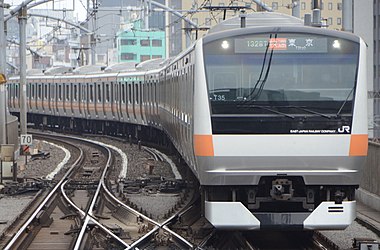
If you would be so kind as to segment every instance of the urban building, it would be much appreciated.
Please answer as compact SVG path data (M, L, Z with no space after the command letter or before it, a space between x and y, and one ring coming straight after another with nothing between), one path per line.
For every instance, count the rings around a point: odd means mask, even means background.
M257 4L252 1L240 0L236 0L232 1L228 0L211 0L207 1L201 0L182 0L182 8L189 11L184 14L194 22L198 24L199 29L192 29L191 36L191 41L193 41L207 33L208 28L221 22L226 19L236 16L240 14L239 10L244 9L246 13L263 10ZM342 0L320 0L318 6L321 10L321 16L323 25L330 29L342 30ZM292 15L292 9L294 5L292 5L293 0L262 0L261 2L270 8L274 11L290 15ZM305 14L310 14L314 8L312 0L299 0L298 2L300 10L300 18L303 19ZM182 44L183 50L188 44L187 40L189 35L183 34L183 42ZM182 28L185 30L189 28L189 24L184 23Z
M145 30L141 28L142 24L142 20L138 20L134 22L128 28L122 31L117 34L118 61L119 62L133 62L137 63L152 59L165 58L165 51L166 47L165 40L165 32L159 29L155 30Z

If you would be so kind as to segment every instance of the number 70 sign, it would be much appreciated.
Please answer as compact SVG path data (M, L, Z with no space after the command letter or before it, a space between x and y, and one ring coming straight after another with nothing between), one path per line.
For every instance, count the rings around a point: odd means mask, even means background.
M30 134L22 134L20 139L21 141L21 145L24 145L31 146L33 143L32 135Z

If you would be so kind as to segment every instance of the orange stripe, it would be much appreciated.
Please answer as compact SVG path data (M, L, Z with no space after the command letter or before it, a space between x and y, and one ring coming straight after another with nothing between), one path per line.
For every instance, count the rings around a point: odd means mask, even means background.
M196 156L214 156L213 140L212 135L194 135L194 151Z
M350 146L349 156L365 156L367 155L368 147L368 135L366 134L358 134L356 135L351 135Z

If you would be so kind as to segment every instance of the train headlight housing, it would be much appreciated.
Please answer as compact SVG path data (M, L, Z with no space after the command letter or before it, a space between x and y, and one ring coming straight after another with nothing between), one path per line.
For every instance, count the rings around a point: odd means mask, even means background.
M221 44L221 47L224 49L228 49L229 47L230 46L228 41L224 40Z
M342 48L341 47L341 44L339 40L334 40L333 45L332 43L333 48L338 49Z

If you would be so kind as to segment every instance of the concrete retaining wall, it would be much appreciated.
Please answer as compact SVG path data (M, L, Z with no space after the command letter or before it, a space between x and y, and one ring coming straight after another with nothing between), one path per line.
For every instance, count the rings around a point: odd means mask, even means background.
M357 190L356 194L356 198L368 206L380 211L380 144L378 143L369 142L368 153L367 161L363 170L362 171L362 177L359 190Z

